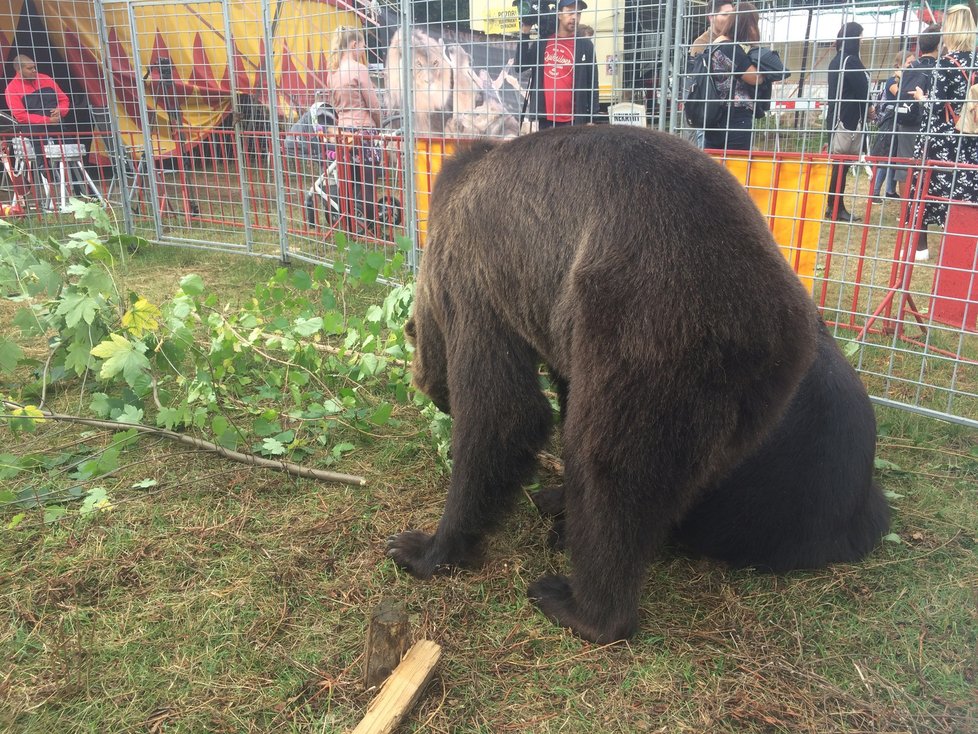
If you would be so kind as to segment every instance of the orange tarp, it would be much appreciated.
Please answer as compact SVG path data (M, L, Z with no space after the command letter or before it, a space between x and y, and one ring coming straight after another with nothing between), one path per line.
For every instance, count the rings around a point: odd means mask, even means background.
M828 163L803 160L797 156L787 159L769 155L761 158L729 157L722 162L729 171L744 184L755 203L768 220L775 240L787 260L811 293L830 168ZM445 158L454 152L454 142L445 140L431 139L418 141L415 171L419 242L424 243L427 231L430 196L435 180Z

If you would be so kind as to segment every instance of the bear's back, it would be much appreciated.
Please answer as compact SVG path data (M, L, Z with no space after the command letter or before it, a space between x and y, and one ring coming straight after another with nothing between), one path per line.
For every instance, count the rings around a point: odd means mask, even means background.
M442 280L455 298L479 298L487 312L514 325L553 366L562 366L574 325L585 321L595 331L611 333L619 340L662 341L665 348L744 340L744 333L723 334L752 322L762 343L769 332L794 328L814 342L812 302L776 247L766 222L740 183L721 166L693 146L672 135L623 126L589 126L549 130L501 144L481 142L445 163L433 194L429 243L421 271ZM727 317L705 323L694 315L720 313Z

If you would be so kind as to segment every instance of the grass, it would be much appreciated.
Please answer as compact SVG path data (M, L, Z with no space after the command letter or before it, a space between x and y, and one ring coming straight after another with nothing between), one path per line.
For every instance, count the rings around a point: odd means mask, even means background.
M627 644L604 647L586 643L551 625L525 600L526 585L541 574L566 567L566 558L546 548L547 526L524 498L491 542L483 569L423 583L406 576L384 557L384 538L407 527L431 528L440 516L447 483L423 421L412 406L401 406L398 437L356 435L356 449L334 468L367 477L365 488L317 483L244 467L147 439L122 457L123 469L106 481L115 509L46 526L36 515L0 533L0 722L0 730L16 732L342 732L358 723L372 697L359 683L367 616L380 599L395 598L407 605L416 638L429 637L445 647L439 672L402 729L414 732L972 732L978 730L978 518L978 436L974 431L892 410L879 410L880 482L892 493L898 542L885 541L865 563L777 577L727 569L667 552L650 570L639 635ZM150 248L131 261L125 287L152 297L172 293L178 279L192 269L231 303L272 274L274 263L171 248ZM108 438L77 427L47 424L14 447L17 454L96 451ZM74 390L55 397L67 406L79 402ZM148 477L158 484L144 491L131 486ZM557 483L560 478L542 469L539 483ZM0 302L0 324L8 323L6 302Z

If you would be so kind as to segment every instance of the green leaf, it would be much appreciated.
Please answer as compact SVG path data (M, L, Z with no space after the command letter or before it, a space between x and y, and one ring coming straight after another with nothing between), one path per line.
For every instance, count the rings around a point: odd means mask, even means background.
M148 478L142 480L131 485L132 488L141 489L146 489L158 486L157 480Z
M295 432L292 430L287 430L280 433L274 437L274 439L284 444L289 444L293 442L295 437Z
M12 374L16 368L17 364L24 356L23 350L16 344L0 336L0 373Z
M31 308L23 307L16 312L13 319L13 324L20 329L23 336L37 336L43 334L45 330L34 311Z
M87 493L79 510L79 514L83 515L87 515L99 510L111 509L111 504L107 495L107 491L102 487L93 487Z
M903 471L901 467L887 460L876 457L874 460L874 468L881 471L889 471L903 473Z
M264 453L276 456L284 455L286 452L286 447L279 441L273 438L266 438L262 444L262 451Z
M231 450L236 450L239 440L239 436L236 430L232 428L216 435L215 442L218 446Z
M100 378L105 379L110 379L122 372L126 382L132 385L140 373L149 370L149 361L141 352L146 349L144 344L131 342L124 337L117 334L110 334L110 339L102 342L91 350L91 354L105 360L100 371Z
M189 411L182 407L178 408L173 408L165 407L159 410L156 419L156 424L169 430L173 430L178 427L183 425L189 420L190 416Z
M137 425L142 423L144 412L143 410L127 404L119 415L114 419L118 422Z
M305 337L309 337L319 332L323 327L323 319L318 317L307 319L300 317L295 320L293 328L296 334Z
M257 436L262 437L269 437L281 432L281 427L279 423L272 421L270 421L263 417L259 417L254 421L252 429Z
M114 285L110 274L99 266L85 268L85 272L78 282L78 286L85 289L91 294L99 294L108 296L114 292Z
M843 352L848 358L852 358L859 352L860 348L859 342L852 340L845 342L843 348Z
M64 364L65 369L73 372L80 377L91 367L95 365L91 355L91 345L86 342L80 341L72 341L68 346Z
M100 392L95 392L92 397L90 408L97 417L102 418L108 418L113 407L108 395Z
M6 527L9 530L15 529L26 517L26 513L18 513L11 518Z
M204 291L205 286L202 277L196 274L190 274L180 279L180 289L186 294L190 296L196 296L201 295Z
M301 270L292 271L291 278L292 285L299 290L309 290L312 286L312 280L308 272Z
M63 518L67 513L67 509L59 506L55 506L51 507L46 507L44 511L43 520L45 524L51 524Z
M98 303L88 295L80 292L71 292L64 295L55 314L64 316L67 327L73 327L83 320L90 325L94 322L95 316L98 310Z
M886 490L882 492L886 498L892 500L899 499L903 497L904 495L898 493L890 490Z
M323 329L327 334L336 335L342 334L345 329L344 318L340 312L336 311L329 311L323 315Z
M882 537L883 540L891 543L900 544L903 542L900 536L896 533L891 533Z
M0 479L9 479L14 477L21 472L23 468L18 457L12 454L6 453L0 455ZM0 504L4 501L0 499Z
M223 415L218 415L213 418L211 426L211 429L214 435L218 436L229 430L229 422Z
M375 425L380 426L384 426L389 422L393 407L392 403L382 403L370 416L368 420Z

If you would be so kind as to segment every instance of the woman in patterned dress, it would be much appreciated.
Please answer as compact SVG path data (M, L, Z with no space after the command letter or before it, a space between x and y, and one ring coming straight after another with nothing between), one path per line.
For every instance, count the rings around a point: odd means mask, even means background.
M977 167L957 170L952 193L952 199L974 203L978 203L978 83L969 88L957 125L961 140L958 162Z
M974 51L976 39L976 24L968 5L954 5L946 11L942 28L945 52L935 67L932 87L929 95L917 87L911 95L925 106L914 154L917 159L955 163L959 158L959 147L962 137L957 132L955 126L965 98L971 85L971 78L975 68ZM925 204L921 230L918 234L916 260L925 261L929 259L927 239L927 226L933 224L943 228L947 215L947 202L929 201ZM929 197L951 198L956 171L951 167L940 166L932 170L927 193Z

